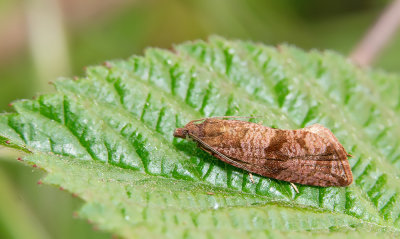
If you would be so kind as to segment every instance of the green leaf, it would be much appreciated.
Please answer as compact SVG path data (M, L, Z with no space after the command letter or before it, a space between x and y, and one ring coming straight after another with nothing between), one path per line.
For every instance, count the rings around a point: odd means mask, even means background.
M104 66L88 67L86 77L75 79L61 79L55 82L57 93L39 96L37 100L18 101L13 104L17 113L0 115L0 144L26 151L25 161L39 166L49 172L43 182L59 186L81 197L86 203L80 211L81 216L89 219L103 229L127 238L146 237L230 238L331 237L364 238L382 236L394 238L400 236L400 149L397 137L400 133L399 118L400 77L379 71L359 69L341 56L331 52L306 52L291 46L283 45L275 48L249 42L227 40L214 36L207 42L189 42L176 46L173 52L159 49L148 49L143 57L135 56L127 60L107 62ZM255 183L251 183L247 172L228 165L200 150L194 143L172 137L173 130L194 119L223 115L260 116L264 125L281 128L295 129L318 122L330 128L353 156L350 160L355 181L347 188L325 188L297 185L300 193L296 193L289 183L254 175Z

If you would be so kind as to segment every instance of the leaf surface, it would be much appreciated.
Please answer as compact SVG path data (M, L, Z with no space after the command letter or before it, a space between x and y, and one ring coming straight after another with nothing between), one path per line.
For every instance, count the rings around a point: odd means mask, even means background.
M88 67L87 76L77 79L61 79L54 82L58 93L42 95L35 100L24 100L13 103L17 113L0 115L0 144L27 152L25 160L48 171L45 182L59 186L81 197L86 203L80 211L80 215L89 219L103 229L128 238L144 236L203 238L236 237L272 238L283 237L303 238L310 237L332 237L365 238L378 236L399 237L400 193L400 153L397 138L399 134L399 76L371 70L361 70L334 52L305 52L294 47L284 45L274 48L259 44L213 37L207 42L189 42L176 46L173 52L159 49L148 49L143 56L134 56L127 60L112 61L102 66ZM350 160L355 182L347 188L324 188L298 185L300 193L296 193L288 183L254 175L255 184L250 182L248 173L219 161L199 149L194 142L173 138L172 131L194 119L220 115L263 116L251 121L259 121L268 126L290 129L300 128L315 123L320 123L331 129L344 146L353 156Z

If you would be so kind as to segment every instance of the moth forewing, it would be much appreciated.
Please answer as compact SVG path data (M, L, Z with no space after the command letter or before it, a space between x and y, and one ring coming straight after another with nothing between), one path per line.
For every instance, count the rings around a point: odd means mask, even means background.
M203 141L198 137L194 135L189 133L188 136L200 144L200 148L201 148L205 151L215 156L225 162L237 167L240 167L241 165L220 152L216 150L212 147Z
M236 120L227 120L212 118L207 118L196 124L199 120L188 123L184 128L180 128L175 131L174 136L184 138L188 136L198 143L200 148L229 164L253 173L268 177L295 183L318 186L346 186L352 183L352 173L347 158L348 154L330 130L320 125L314 125L298 130L286 130L269 128L258 124Z

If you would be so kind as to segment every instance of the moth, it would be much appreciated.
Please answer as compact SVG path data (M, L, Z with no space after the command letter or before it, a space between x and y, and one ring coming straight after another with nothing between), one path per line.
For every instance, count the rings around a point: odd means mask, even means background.
M238 120L226 120L219 117L191 121L182 128L177 128L174 133L174 137L193 139L201 149L216 157L224 162L252 173L271 178L299 184L325 187L334 186L349 186L353 180L351 169L347 157L351 157L330 130L319 124L315 124L301 129L291 130L269 128L259 124Z

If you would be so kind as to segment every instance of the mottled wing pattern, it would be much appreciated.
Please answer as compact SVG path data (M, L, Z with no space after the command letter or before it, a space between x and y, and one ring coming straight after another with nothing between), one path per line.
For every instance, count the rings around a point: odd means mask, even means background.
M275 160L268 161L264 166L264 171L269 170L270 177L277 179L301 184L319 186L327 187L328 186L347 186L351 184L353 179L352 176L350 166L347 160L313 160L291 159L277 166ZM259 171L261 175L263 175L263 171Z
M241 123L231 120L211 120L203 123L202 128L203 133L200 138L206 145L200 145L202 149L210 153L225 162L253 173L268 177L295 183L318 186L346 186L352 183L352 174L347 158L347 154L345 150L330 130L320 125L313 125L300 130L281 130L273 129L256 124L240 121Z
M328 187L329 186L347 186L351 184L353 180L350 166L347 160L308 160L292 158L284 161L273 159L264 159L262 164L254 164L231 157L223 152L225 151L220 149L219 152L226 156L226 158L206 150L210 153L221 160L236 167L241 168L247 171L264 176L290 182L308 185ZM253 159L247 161L261 161L258 159Z

